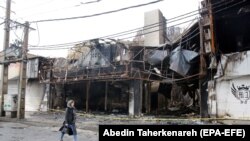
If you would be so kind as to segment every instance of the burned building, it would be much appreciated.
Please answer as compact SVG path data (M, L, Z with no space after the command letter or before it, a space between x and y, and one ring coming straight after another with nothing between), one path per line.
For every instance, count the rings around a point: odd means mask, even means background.
M167 43L157 46L129 46L115 40L105 39L98 39L92 40L78 44L70 51L67 58L58 58L51 61L51 65L41 72L41 81L46 83L46 81L51 83L50 108L64 107L67 99L76 99L76 108L82 109L88 112L100 111L129 113L131 115L139 115L142 113L166 113L175 107L179 107L192 106L198 98L196 91L198 87L198 73L197 68L199 60L197 49L199 42L195 37L199 37L197 33L190 30L185 33L182 38L173 45ZM183 41L192 34L196 35L189 41ZM197 23L192 26L197 29Z
M63 108L68 99L74 99L76 102L76 108L88 112L93 112L98 111L126 113L130 115L140 115L143 113L163 114L174 113L175 109L180 110L181 108L190 107L194 105L198 108L199 104L195 104L199 100L197 91L198 87L199 67L199 36L198 23L196 23L172 44L168 43L165 28L166 23L152 27L160 31L152 33L148 26L153 23L166 21L159 9L145 13L145 24L147 27L144 31L147 35L143 40L145 45L133 45L110 39L94 39L75 45L69 52L67 58L56 58L51 60L44 68L41 72L41 82L51 84L51 93L49 97L50 109ZM152 17L153 14L157 17Z
M246 109L250 106L247 102L249 98L249 93L248 89L249 85L249 79L248 77L250 73L248 67L249 57L248 59L250 41L249 38L249 32L250 14L249 12L250 0L237 0L225 1L205 0L202 2L203 8L201 11L202 32L203 36L202 40L205 49L204 56L205 60L204 63L207 67L205 75L202 82L203 86L203 97L204 95L203 104L203 116L219 117L229 119L249 119L249 113ZM207 89L208 93L204 90Z
M128 45L116 40L108 39L95 39L77 44L69 53L67 58L59 58L51 60L51 63L41 73L41 81L50 83L51 87L50 104L50 108L64 107L67 99L75 99L77 104L77 108L90 112L98 111L127 113L130 115L140 115L141 113L168 114L184 113L190 110L205 117L249 117L246 108L248 107L249 93L248 79L249 73L247 66L249 58L248 53L249 44L248 28L250 16L249 8L250 2L246 0L240 1L222 1L205 0L201 2L200 17L186 30L169 44L165 32L156 33L162 37L157 41L147 41L156 39L147 35L148 40L144 41L144 45ZM159 11L155 12L160 15ZM158 28L164 30L166 28Z
M111 40L106 40L96 39L77 45L71 52L66 59L61 58L53 60L53 64L50 68L46 69L41 73L45 75L41 77L45 83L46 79L55 84L54 87L56 94L54 97L56 103L51 105L61 105L68 98L72 98L80 102L76 102L79 109L94 110L117 111L115 110L128 111L132 114L141 114L142 102L143 95L143 91L148 91L148 87L143 87L149 82L154 80L158 81L162 81L162 76L155 73L155 68L151 68L150 62L153 66L164 66L159 64L167 57L168 53L165 49L169 47L165 44L162 48L156 47L155 48L151 47L145 52L146 47L136 46L127 46L121 43ZM165 73L163 67L161 67L158 71ZM47 73L53 74L47 78ZM145 63L144 58L150 63ZM161 49L163 50L156 50Z

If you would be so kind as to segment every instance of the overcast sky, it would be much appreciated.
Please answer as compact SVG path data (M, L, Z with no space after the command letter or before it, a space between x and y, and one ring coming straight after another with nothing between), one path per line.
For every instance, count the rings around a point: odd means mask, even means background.
M47 22L30 25L37 30L30 32L29 41L29 45L43 45L64 43L85 40L112 34L140 27L142 27L144 23L144 12L156 9L160 9L167 19L192 11L198 9L199 1L201 0L164 0L164 1L154 4L142 7L105 15L90 18L73 20L52 22ZM101 0L100 2L89 4L80 4L90 1L96 1L94 0L13 0L12 7L11 19L21 22L28 21L32 21L44 19L59 18L81 16L103 12L139 4L151 2L156 0ZM30 51L34 54L53 57L65 56L67 51L68 50L43 51ZM22 29L11 30L11 43L16 38L22 38ZM3 18L5 15L3 7L6 5L5 0L0 2L0 17ZM0 44L3 45L3 25L1 25ZM2 19L0 19L0 23L3 23Z

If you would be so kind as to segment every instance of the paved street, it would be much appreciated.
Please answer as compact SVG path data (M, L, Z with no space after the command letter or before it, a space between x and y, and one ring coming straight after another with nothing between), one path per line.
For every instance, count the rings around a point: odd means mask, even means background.
M50 126L50 125L33 124L16 122L0 122L0 141L59 141L60 132L58 130L59 127ZM97 141L98 137L97 132L93 131L87 130L78 129L78 134L79 141ZM73 140L73 137L67 135L64 137L64 141L69 141Z
M26 119L20 120L15 119L6 117L0 117L0 141L59 141L60 134L59 129L64 119L64 112L36 112L30 113L26 112ZM85 114L81 114L83 115L78 115L77 120L77 125L78 137L79 141L98 141L98 125L107 124L151 124L155 125L184 124L205 124L197 120L193 120L182 118L183 119L169 118L171 117L165 118L158 118L154 116L146 116L135 118L130 118L126 115L103 115ZM73 137L66 135L65 134L64 141L73 141Z

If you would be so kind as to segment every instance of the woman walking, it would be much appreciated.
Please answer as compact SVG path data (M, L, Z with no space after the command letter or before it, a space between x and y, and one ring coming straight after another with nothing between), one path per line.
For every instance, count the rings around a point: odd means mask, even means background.
M67 102L67 106L65 116L65 126L69 127L72 130L74 138L74 141L77 141L77 134L75 122L76 122L76 114L74 104L76 103L72 100L70 100ZM63 141L63 139L65 132L61 132L61 140L59 141Z

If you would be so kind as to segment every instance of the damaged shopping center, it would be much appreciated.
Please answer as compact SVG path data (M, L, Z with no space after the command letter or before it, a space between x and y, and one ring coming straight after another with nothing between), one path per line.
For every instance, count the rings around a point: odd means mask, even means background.
M159 114L161 113L166 114L176 108L192 107L192 105L199 106L198 101L198 95L197 91L198 87L199 56L197 50L199 43L199 35L196 41L192 39L189 43L192 44L192 50L188 45L185 49L180 47L187 44L184 40L180 44L176 42L174 45L170 44L166 37L165 24L153 28L160 30L151 34L145 35L143 40L144 44L131 42L131 43L108 39L96 39L80 43L74 46L69 52L67 58L60 58L52 59L50 63L45 68L41 73L41 78L42 82L49 82L51 86L50 103L50 108L64 108L66 99L75 99L77 109L89 112L101 111L123 113L127 113L130 115L137 115L155 113ZM155 22L166 21L159 10L156 10L145 13L145 26L149 25ZM161 18L151 19L146 19L150 14ZM199 30L193 31L189 30L194 34L198 35ZM184 34L183 40L188 39ZM198 24L196 24L192 27L197 28ZM149 32L146 27L144 32Z
M173 114L178 115L184 113L193 112L202 116L200 117L215 117L245 119L250 117L250 113L248 109L250 105L250 88L249 78L250 72L248 68L249 60L250 34L250 1L246 0L203 0L199 12L200 17L196 19L194 23L180 35L170 40L166 30L170 29L166 20L159 10L150 11L145 13L145 27L143 31L144 36L133 42L128 42L110 39L95 39L76 44L69 52L67 58L55 58L45 62L41 63L40 77L40 81L49 85L50 89L50 93L48 96L50 109L65 108L67 99L74 99L76 102L76 108L88 112L101 112L126 113L130 115L155 114L162 114L166 115ZM154 23L164 23L150 28Z

